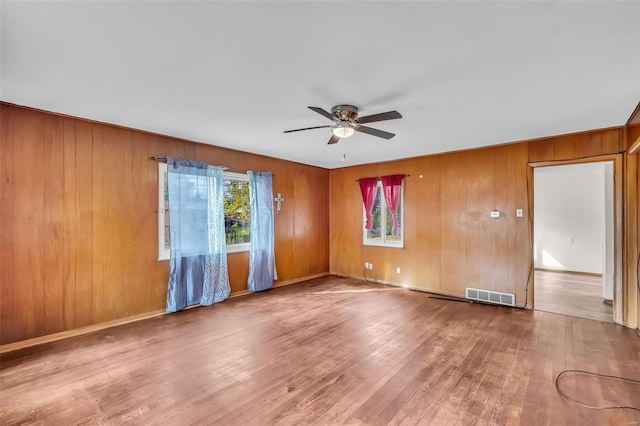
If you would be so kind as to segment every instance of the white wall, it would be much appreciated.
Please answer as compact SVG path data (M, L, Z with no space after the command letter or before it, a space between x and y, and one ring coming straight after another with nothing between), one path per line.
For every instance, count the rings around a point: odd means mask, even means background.
M605 221L605 165L600 163L574 165L539 167L534 170L534 240L535 244L534 261L535 268L551 269L604 274L603 262L606 256Z

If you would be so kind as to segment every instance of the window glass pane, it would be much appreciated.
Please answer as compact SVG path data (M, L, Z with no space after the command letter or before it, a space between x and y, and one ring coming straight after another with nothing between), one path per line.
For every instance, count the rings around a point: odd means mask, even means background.
M401 241L402 229L402 197L403 195L401 190L397 207L397 218L398 224L397 235L393 237L393 221L391 213L387 207L386 211L386 241L394 241L396 242Z
M382 217L381 214L382 207L381 194L381 188L379 185L376 190L376 196L372 211L373 225L371 230L367 230L367 239L372 240L380 240L381 238Z
M229 179L225 177L224 184L224 205L226 244L235 244L250 243L250 238L249 233L250 223L249 186L248 181Z

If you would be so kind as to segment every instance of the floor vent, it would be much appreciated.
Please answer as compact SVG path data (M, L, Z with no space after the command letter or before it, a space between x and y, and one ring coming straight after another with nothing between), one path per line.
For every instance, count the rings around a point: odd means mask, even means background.
M492 303L500 304L510 306L515 306L515 294L509 293L505 293L494 291L482 289L466 287L466 298L485 302Z

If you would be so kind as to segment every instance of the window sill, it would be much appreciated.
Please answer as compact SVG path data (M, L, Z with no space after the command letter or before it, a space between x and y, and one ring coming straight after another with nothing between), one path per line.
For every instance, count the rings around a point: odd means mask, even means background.
M241 243L243 244L239 244L227 245L227 253L233 253L248 252L250 248L250 244L248 243Z
M381 247L396 248L403 249L404 247L403 243L388 243L378 242L380 243L374 242L363 242L364 247L365 246L374 246Z

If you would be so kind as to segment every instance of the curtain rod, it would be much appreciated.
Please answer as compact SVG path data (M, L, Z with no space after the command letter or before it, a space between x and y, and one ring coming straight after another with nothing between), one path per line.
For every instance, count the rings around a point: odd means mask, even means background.
M410 174L402 174L403 177L410 177ZM379 175L378 177L374 177L378 180L382 179L381 178ZM356 179L355 182L359 182L359 179Z
M224 170L226 171L245 174L247 173L247 170L240 169L236 169L225 167L223 165ZM150 160L161 162L166 162L167 158L165 157L160 157L152 156L151 155ZM272 174L273 177L276 174Z

